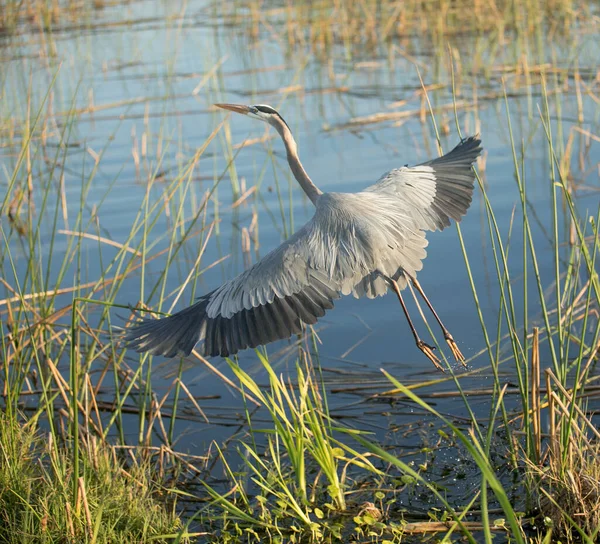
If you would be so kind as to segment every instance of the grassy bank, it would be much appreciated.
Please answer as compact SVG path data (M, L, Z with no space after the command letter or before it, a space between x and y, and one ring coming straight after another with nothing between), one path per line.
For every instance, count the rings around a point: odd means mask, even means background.
M0 419L0 541L7 543L36 542L170 542L178 534L181 542L189 542L190 538L174 508L173 502L165 499L167 481L157 473L159 466L143 449L122 450L105 444L91 436L79 443L80 470L75 474L72 452L63 441L56 443L55 433L40 431L33 419L17 418L14 414L2 413ZM71 485L75 477L77 482L76 489Z

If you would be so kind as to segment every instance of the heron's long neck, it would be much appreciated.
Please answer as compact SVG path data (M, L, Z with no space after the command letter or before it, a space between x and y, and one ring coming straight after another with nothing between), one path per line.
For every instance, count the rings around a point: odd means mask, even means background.
M306 172L299 159L297 151L297 145L289 128L282 120L278 120L278 122L275 126L283 139L286 149L288 162L294 176L311 201L315 204L322 192L313 182Z

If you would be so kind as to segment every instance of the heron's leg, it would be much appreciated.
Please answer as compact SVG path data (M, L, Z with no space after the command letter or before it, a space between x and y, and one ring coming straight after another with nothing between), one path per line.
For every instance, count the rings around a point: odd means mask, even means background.
M445 340L449 346L455 358L464 365L465 363L465 358L449 331L444 325L436 312L417 279L411 276L408 276L416 290L417 290L424 300L442 330Z
M417 346L440 371L444 372L443 366L441 366L439 358L437 358L433 352L435 348L427 344L422 340L421 340L411 319L406 306L403 300L400 289L396 281L391 278L387 278L389 283L396 294L404 312Z

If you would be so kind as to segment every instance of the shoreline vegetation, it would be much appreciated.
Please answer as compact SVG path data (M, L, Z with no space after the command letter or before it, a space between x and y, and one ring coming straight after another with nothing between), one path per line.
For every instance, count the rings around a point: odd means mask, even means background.
M600 94L598 65L583 57L581 36L600 36L598 3L563 0L514 2L447 0L286 2L273 7L254 0L204 4L196 11L184 3L163 18L138 15L143 2L48 0L5 0L0 3L0 62L8 67L0 77L0 177L0 542L119 542L363 542L446 541L539 543L599 541L600 537L600 433L598 429L600 318L598 164ZM281 217L264 218L254 207L249 225L238 228L243 263L251 263L258 250L258 225L272 219L284 234L293 230L292 207L280 194L278 158L270 151L270 135L234 142L226 120L220 121L202 144L192 150L168 124L180 114L174 98L195 99L193 111L207 113L223 85L222 61L200 74L172 72L164 78L188 78L199 82L186 98L163 94L96 103L92 88L82 103L79 85L72 93L60 78L65 37L168 26L175 42L201 21L219 32L239 31L230 48L271 40L288 55L297 55L333 72L335 62L350 67L348 73L393 65L399 56L412 62L421 84L399 99L395 90L359 87L336 75L312 89L299 80L262 94L273 101L306 94L337 94L354 99L382 95L375 111L324 122L323 132L365 131L411 123L433 129L439 153L446 135L482 129L477 109L488 106L498 109L505 155L511 158L517 201L508 230L501 225L485 174L489 154L478 161L478 189L484 220L482 235L491 251L495 276L487 279L499 294L498 315L484 315L480 301L484 293L472 265L479 257L456 228L470 290L469 304L478 315L484 343L459 373L444 356L445 372L402 383L388 367L369 373L350 370L330 381L319 360L319 329L312 329L271 358L257 349L253 367L267 377L257 381L252 370L228 359L225 373L196 353L165 368L148 356L128 353L112 330L133 316L130 308L116 302L124 288L145 308L168 313L183 296L193 300L200 290L198 277L223 263L225 256L210 262L203 256L209 244L231 245L220 233L220 210L242 208L260 197L262 178L274 177ZM131 134L131 156L139 183L147 188L127 238L114 240L100 219L105 201L119 189L119 174L100 177L121 122L138 115L145 131ZM214 397L194 395L184 372L192 365L203 366L232 393L225 409L204 406ZM253 181L237 175L234 162L242 147L265 146L272 162ZM180 446L188 425L225 425L232 433L193 452ZM333 395L350 391L373 420L350 417L332 408ZM532 184L547 184L552 208L545 224L527 196ZM113 122L108 140L88 146L79 123ZM543 142L548 162L537 180L527 168L531 141ZM87 154L77 189L64 185L71 152ZM392 421L390 409L405 405L421 415L422 425ZM210 177L198 165L213 160L211 144L227 162ZM417 433L422 443L408 454L397 445L404 433ZM549 42L560 39L569 53L567 63L545 50ZM438 400L452 397L460 408L460 417L439 410ZM439 70L429 70L418 57L426 42ZM44 74L19 72L18 63L35 58ZM456 38L468 35L475 49L465 52ZM541 269L542 255L551 252L552 269ZM152 115L162 122L159 132L148 129ZM519 139L515 126L536 126ZM100 264L99 274L87 268L91 258ZM161 273L149 274L151 263L160 263ZM280 372L279 361L287 361L290 373ZM194 185L202 181L205 191L200 197ZM113 65L103 75L120 73Z

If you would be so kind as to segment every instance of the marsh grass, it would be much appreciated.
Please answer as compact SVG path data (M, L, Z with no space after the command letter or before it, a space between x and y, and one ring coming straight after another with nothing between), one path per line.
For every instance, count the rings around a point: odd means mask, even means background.
M578 387L566 390L550 369L545 372L548 393L545 400L548 414L549 428L547 433L535 436L541 452L540 462L527 464L531 485L537 497L540 522L551 529L554 534L572 541L596 542L600 531L600 433L587 412L583 408L586 403L574 397L574 392ZM567 446L563 449L561 445L566 434L569 438Z
M230 480L231 491L222 494L205 484L215 502L203 514L205 520L220 519L214 513L215 505L224 510L227 520L219 528L223 538L250 525L253 532L263 531L265 535L287 535L291 542L328 540L332 538L341 538L347 531L345 519L350 511L368 510L354 498L349 501L347 491L355 487L352 476L356 469L365 470L384 479L384 473L373 465L367 456L349 445L343 439L342 428L329 417L322 390L313 367L303 355L295 368L297 381L291 382L276 374L268 360L259 353L259 358L269 377L269 387L265 392L247 372L231 361L231 366L245 393L251 394L268 412L271 425L258 427L253 422L248 412L248 438L240 443L240 455L245 461L245 475L241 477L234 476L239 470L230 467L225 457L221 454L222 462Z
M9 35L25 34L31 32L45 32L75 26L83 25L92 26L97 22L93 19L106 7L127 6L130 0L123 0L118 2L101 0L2 0L0 7L0 32ZM114 20L113 24L120 24Z
M203 263L202 256L215 224L207 219L207 209L218 178L200 201L188 197L197 162L222 126L218 126L167 184L159 184L160 199L154 197L157 175L169 145L148 172L145 194L126 240L116 241L101 227L102 206L117 180L112 180L93 209L85 203L113 134L99 153L87 148L92 163L81 178L75 215L66 205L64 173L68 166L75 112L65 114L60 132L42 138L47 122L45 100L53 92L52 85L36 111L28 111L23 140L7 182L0 208L3 229L0 253L0 274L5 296L0 302L0 351L5 438L2 468L6 470L4 493L7 534L17 542L37 533L43 541L57 541L64 537L94 542L187 540L189 536L177 514L176 497L164 484L181 480L191 470L194 476L202 471L205 458L173 451L175 422L180 418L207 418L181 379L183 365L159 395L152 383L152 362L145 356L134 362L127 358L114 327L133 317L129 307L116 304L115 299L130 277L142 278L139 300L161 299L157 309L178 299L184 290L195 286L197 276L216 263ZM175 291L167 290L168 269L184 248L195 253L192 265ZM146 272L158 257L168 264L158 276ZM99 275L91 279L85 276L89 260L99 263ZM129 448L132 426L141 454ZM157 454L153 441L155 433L162 442ZM193 411L179 412L180 405L192 404ZM45 169L37 170L39 156L44 156ZM31 452L25 457L12 457L23 451ZM50 437L45 446L40 431ZM117 321L111 311L122 312ZM123 462L123 451L132 453ZM54 247L64 248L55 255Z
M0 539L5 543L30 542L133 542L168 541L170 535L182 533L182 523L173 506L164 500L165 489L159 482L160 478L154 472L156 465L150 457L137 454L128 455L126 459L114 449L93 438L80 443L79 453L83 468L77 478L76 497L72 496L71 481L74 469L71 453L62 445L56 443L52 433L42 433L33 420L23 423L17 417L2 412L0 420ZM181 542L189 542L192 535L183 534Z
M180 145L178 161L171 160L176 140L162 127L157 135L147 130L133 135L132 154L139 182L146 188L128 236L115 241L99 219L120 178L116 175L92 208L86 201L119 126L99 151L86 147L88 162L76 192L77 206L67 206L64 182L71 150L83 145L75 137L79 117L150 101L143 97L96 106L70 108L54 118L46 102L52 98L54 81L37 105L34 88L22 89L27 111L17 121L10 111L2 122L7 147L16 153L1 204L0 280L6 295L0 302L0 358L2 363L1 474L2 519L16 543L36 533L48 542L72 541L186 541L206 531L211 541L400 541L410 534L441 533L440 538L491 542L495 532L512 541L556 538L594 542L598 536L598 435L588 407L597 392L596 360L599 343L597 254L599 214L581 215L569 169L582 128L564 134L559 113L564 98L596 101L591 68L547 66L540 50L531 65L515 45L513 64L501 62L512 38L526 50L544 32L565 37L589 16L589 4L577 2L471 3L434 1L400 3L367 2L289 3L278 9L251 2L219 3L224 20L249 28L253 36L277 35L278 42L327 56L341 45L348 60L379 49L410 57L410 36L426 34L435 46L429 54L447 54L443 38L484 31L496 41L485 74L497 87L464 101L464 86L452 80L454 102L441 104L429 95L451 83L421 88L394 109L415 101L415 108L356 117L334 129L350 130L386 122L435 119L442 134L451 131L453 112L457 125L483 102L505 97L506 126L520 203L508 232L502 230L484 182L479 182L499 295L496 320L480 310L481 286L469 263L476 257L458 230L475 306L480 318L493 385L486 422L471 404L476 392L462 388L467 374L450 374L427 383L406 386L387 372L385 391L365 390L364 403L409 401L435 422L440 442L473 461L479 491L467 501L457 501L443 488L429 462L416 463L363 430L360 419L351 428L331 416L316 343L299 351L298 362L285 378L261 351L255 357L268 378L266 386L230 360L231 379L195 353L166 378L158 377L154 360L149 356L132 357L111 333L117 312L127 321L133 314L115 301L124 289L139 301L138 311L169 312L184 295L193 301L202 273L223 261L205 262L206 244L219 242L219 184L228 176L235 207L256 196L271 165L276 178L278 212L271 219L285 235L293 230L292 201L285 204L268 138L235 145L226 123L218 125L194 153ZM192 455L178 450L181 422L204 423L211 418L183 378L189 363L205 365L235 392L244 413L229 415L238 430L228 441ZM553 214L548 230L555 263L550 271L541 269L538 255L547 249L534 237L535 218L528 198L527 145L513 136L510 96L530 96L525 118L539 127L548 149L548 175ZM16 34L33 25L48 39L54 26L89 17L90 3L52 2L7 2L0 15L0 31ZM247 188L232 164L243 145L266 142L268 156L254 185ZM198 162L217 140L228 165L217 173L200 199L193 190ZM434 409L436 383L452 379L466 412L460 424ZM487 56L480 42L471 59L462 59L457 48L451 52L457 81ZM241 229L245 262L251 263L250 247L258 245L258 214L254 208L251 227ZM507 388L500 371L510 366L518 387ZM331 86L320 91L347 93L332 76ZM429 506L423 510L406 507L406 498ZM85 272L91 260L99 264L95 278ZM508 470L519 475L517 490L506 474ZM307 91L300 85L277 94ZM588 131L585 145L598 136Z
M579 21L589 21L593 16L591 5L587 2L567 0L544 2L533 0L515 3L484 0L473 2L466 0L416 0L407 2L364 0L357 2L334 1L292 2L270 7L256 0L234 0L220 4L221 13L225 20L244 28L253 40L267 33L289 48L290 52L309 51L324 59L329 58L333 49L342 49L347 60L367 57L371 60L386 55L411 57L417 50L430 44L442 55L449 41L459 47L461 35L473 35L491 39L492 44L485 54L502 56L511 49L511 44L534 39L534 47L541 45L543 33L560 36L573 32ZM387 47L395 43L393 50Z

